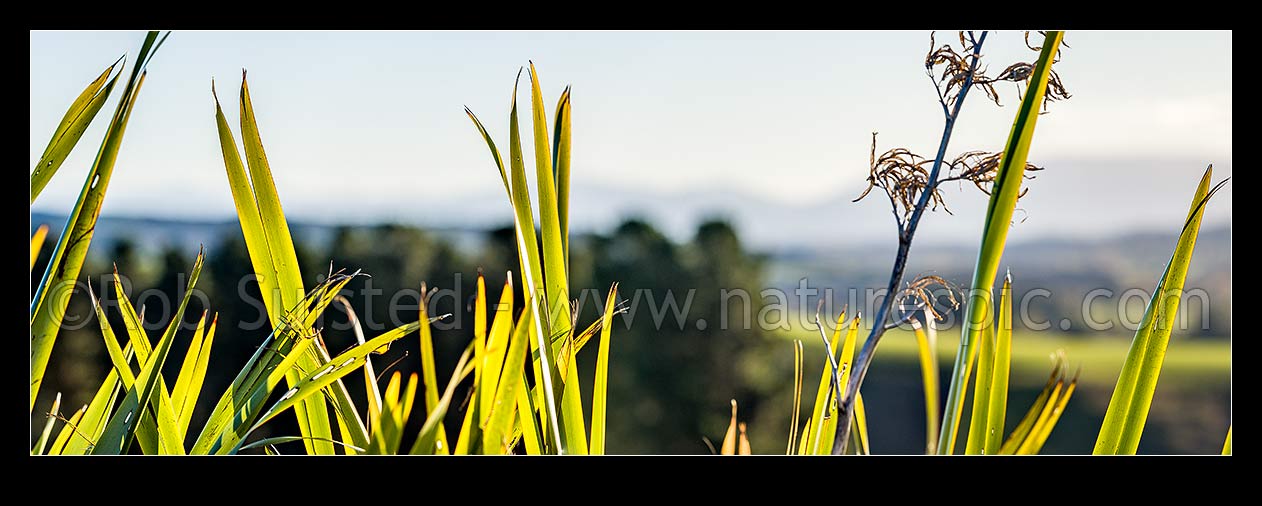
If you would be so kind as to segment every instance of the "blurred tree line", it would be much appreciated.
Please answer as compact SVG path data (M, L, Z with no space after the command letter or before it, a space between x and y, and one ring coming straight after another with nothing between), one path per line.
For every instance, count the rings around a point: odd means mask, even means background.
M763 285L764 259L745 250L735 230L725 221L713 220L700 224L691 240L676 243L645 221L631 218L607 234L577 235L572 243L570 266L571 299L583 299L582 290L591 290L579 308L578 323L582 329L598 318L611 283L619 282L619 298L637 309L615 318L609 378L608 451L612 453L707 453L702 437L721 438L727 424L729 398L740 399L743 410L757 409L758 395L739 370L762 341L758 330L718 325L721 315L759 314L758 296L721 308L720 289L745 288L755 295ZM295 230L297 253L308 290L334 269L360 270L370 275L354 279L343 293L352 303L368 337L415 319L421 282L434 291L428 307L431 316L449 313L453 316L433 325L440 390L472 335L472 304L478 271L485 274L489 304L497 301L507 273L513 270L516 312L524 307L512 227L485 231L478 247L462 247L438 235L413 226L391 225L337 227L327 241L310 241ZM206 263L184 319L186 327L174 344L163 374L174 379L191 337L191 330L205 310L219 317L211 365L192 427L200 427L214 403L270 330L266 318L242 237L236 229L208 245ZM139 311L143 305L145 329L156 340L180 299L196 252L170 246L155 254L143 254L131 239L96 245L83 272L116 330L123 329L111 275L116 266L127 294ZM63 394L63 413L67 415L88 402L110 367L85 284L73 295L37 404L47 408L56 392ZM383 380L395 371L420 372L419 340L415 334L400 340L374 362ZM340 304L329 307L322 321L324 339L334 355L355 342ZM578 356L589 410L596 355L593 347ZM31 274L33 286L39 282L57 237L50 235ZM271 422L265 435L298 434L292 415ZM448 414L447 427L459 427L466 399L458 396L459 408ZM348 387L358 407L366 404L361 383L349 380ZM678 322L665 301L670 295L685 312ZM419 429L424 417L413 416L410 434ZM32 421L41 426L43 417L37 408ZM280 449L298 453L298 446Z

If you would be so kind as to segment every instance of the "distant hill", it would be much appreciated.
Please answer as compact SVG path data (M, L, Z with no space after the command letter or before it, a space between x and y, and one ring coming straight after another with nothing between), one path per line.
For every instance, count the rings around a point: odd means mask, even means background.
M1093 317L1097 322L1119 318L1117 307L1129 289L1138 289L1146 295L1152 292L1173 251L1177 238L1173 233L1139 232L1100 239L1040 239L1010 243L1001 262L999 276L1011 271L1017 300L1034 290L1047 290L1047 298L1030 298L1038 320L1058 323L1067 317L1072 330L1084 331L1082 303L1093 290L1103 289L1112 292L1096 298L1097 311L1107 311L1109 315ZM772 257L768 284L792 295L804 277L811 288L833 288L838 299L835 310L848 300L853 308L857 301L869 315L872 310L863 295L866 288L885 288L896 246L892 241L883 245L860 245L825 248L802 248ZM1211 329L1199 329L1201 307L1189 304L1183 308L1194 319L1195 333L1225 337L1230 331L1231 310L1231 230L1227 227L1212 227L1201 230L1185 287L1187 291L1201 289L1209 300L1208 315ZM939 275L961 289L970 283L978 245L930 244L912 245L906 281L925 274ZM1133 299L1125 313L1131 321L1138 322L1143 309L1141 299Z
M98 221L93 241L102 244L112 244L121 239L131 240L141 253L153 253L171 245L185 251L195 251L200 246L205 246L209 252L217 247L230 234L241 235L237 221L191 220L171 220L154 218L102 216ZM290 221L291 231L296 240L310 244L323 244L330 240L337 226L333 225ZM484 231L479 229L451 228L427 228L426 230L436 234L460 247L473 248L480 244ZM31 216L31 228L32 232L41 224L49 224L51 234L57 234L65 222L66 216L35 212Z
M1054 322L1069 317L1074 329L1082 330L1081 302L1089 291L1101 288L1114 291L1113 301L1130 288L1151 292L1172 252L1176 239L1174 233L1144 231L1100 238L1046 238L1030 240L1012 239L1001 265L1001 275L1006 271L1013 273L1018 298L1032 290L1048 290L1051 294L1047 318ZM754 244L746 247L768 255L767 287L782 289L789 297L791 308L800 309L794 291L805 278L808 287L834 289L838 308L849 299L851 304L867 305L864 289L885 287L895 245L891 238L830 246L809 243L777 248ZM141 253L155 253L170 245L192 253L200 244L213 251L229 234L241 234L236 221L195 221L104 216L98 223L94 243L110 245L123 238L131 240ZM1224 336L1230 331L1231 283L1231 230L1229 226L1209 226L1201 231L1186 289L1204 289L1212 303L1208 314L1213 328L1202 333ZM925 274L935 274L962 288L969 282L977 246L970 242L927 242L914 244L908 268L908 279ZM450 227L425 229L467 251L475 251L483 243L487 229ZM294 222L291 227L297 241L321 247L331 239L335 225ZM49 223L55 237L66 218L44 213L32 213L32 229L43 223ZM93 255L108 249L94 246Z

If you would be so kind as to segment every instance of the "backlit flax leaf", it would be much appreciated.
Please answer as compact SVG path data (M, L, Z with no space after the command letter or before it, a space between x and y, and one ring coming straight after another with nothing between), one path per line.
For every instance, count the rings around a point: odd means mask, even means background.
M512 427L519 405L518 398L525 393L524 374L524 366L529 342L531 311L523 311L511 334L511 341L508 345L502 370L502 377L497 381L495 395L488 411L488 417L483 434L483 450L489 454L506 453ZM531 443L538 440L537 432L531 424L525 435ZM520 416L527 425L533 422L533 410L522 411ZM497 321L502 317L497 314Z
M428 414L427 418L409 454L432 454L429 448L447 450L438 446L438 433L441 420L446 414L456 387L468 371L465 366L470 359L471 349L467 348L461 356L446 387L443 394L434 410Z
M823 419L828 411L828 400L833 381L831 359L825 358L817 389L809 428L806 433L808 434L808 454L819 454L822 443ZM835 356L842 339L843 327L846 313L842 312L838 317L836 326L828 347L825 351L829 356Z
M165 386L165 378L159 372L157 381L158 389L152 400L152 409L141 410L139 423L135 427L135 437L144 454L184 454L183 440L180 436L173 403ZM114 275L115 292L129 340L127 345L133 349L138 363L143 365L152 351L148 338L143 329L143 317L137 313L126 295L117 270ZM128 389L133 386L134 377L123 351L118 348L118 344L105 316L103 309L97 302L90 289L89 294L96 309L97 315L111 360L119 371L123 388ZM174 327L183 321L172 320L165 332L176 332ZM185 298L192 295L186 292Z
M847 332L846 339L837 362L845 369L841 371L839 385L847 385L849 381L857 344L859 328L861 320L861 313L856 313ZM868 451L866 414L862 404L862 395L856 395L855 414L852 422L857 430L852 432L858 438L860 445L857 449L862 450L865 455ZM835 439L835 423L833 423L833 434L825 434L827 444L821 445L821 451L829 451L833 446ZM830 416L836 417L836 406L830 406ZM845 390L843 386L840 390L841 398L839 402L845 400Z
M161 384L159 372L164 364L190 298L200 274L205 256L199 253L189 277L184 297L174 314L172 323L149 355L119 408L109 420L103 433L91 452L95 454L125 454L135 436L134 430L145 407L149 405L156 391L160 390L165 393L165 386ZM165 421L164 410L158 409L159 432L170 431L175 435L179 431L172 426L174 420ZM182 442L177 448L183 453ZM167 450L176 450L168 447Z
M991 373L991 384L986 422L986 432L983 453L987 455L995 455L1001 447L1005 427L1011 359L1012 335L1012 319L1011 274L1005 278L1000 295L998 320L995 332L994 364ZM1051 427L1056 423L1053 419ZM1068 396L1062 398L1067 401Z
M54 425L57 420L57 415L60 411L61 399L61 394L59 391L55 396L54 401L46 417L46 421L40 436L31 452L32 455L43 455L47 446L48 441Z
M33 270L34 267L49 229L48 225L45 224L40 226L32 236L31 243L30 270Z
M428 298L426 291L426 286L422 283L421 290L421 299L419 305L419 321L427 323L420 326L420 351L422 362L422 381L424 385L424 396L427 416L436 409L439 401L437 378L432 335L429 323L430 319L427 312ZM450 454L445 429L440 420L436 434L437 454Z
M1045 386L1015 428L1002 445L998 453L1005 455L1013 455L1029 436L1035 422L1043 411L1058 381L1062 378L1063 362L1058 359Z
M855 414L854 421L856 429L853 433L857 439L859 444L855 449L863 455L869 455L870 453L867 418L862 393L856 394Z
M100 110L109 96L121 73L110 76L117 65L125 60L124 56L105 69L94 81L90 83L72 103L51 138L45 150L34 168L30 178L31 203L33 203L63 163Z
M1209 199L1226 181L1221 182L1211 190L1212 165L1206 169L1197 188L1172 257L1158 283L1133 340L1109 404L1093 453L1098 454L1135 454L1143 431L1173 328L1178 316L1178 309L1205 207Z
M243 72L240 100L242 142L249 171L249 176L260 215L268 252L277 280L279 292L274 295L263 293L264 297L277 296L281 302L278 307L291 307L300 301L305 293L292 240L262 143L249 92L248 85ZM310 453L327 455L336 453L333 445L328 442L333 436L325 401L321 396L305 402L295 411L304 440ZM297 365L307 371L323 365L317 361L302 357ZM269 312L274 327L281 313L277 308ZM296 371L287 377L287 381L292 387L297 377Z
M77 428L88 408L85 404L71 416L63 425L62 429L49 448L47 454L52 455L59 455L63 454L64 449L71 437L82 437L79 433Z
M737 448L737 435L738 431L737 412L737 403L734 398L731 402L731 415L730 422L724 437L720 452L721 455L735 455Z
M512 316L513 300L513 290L510 271L506 279L499 302L494 309L494 314L482 363L479 367L483 370L481 383L478 389L481 406L479 410L481 417L480 426L485 427L493 405L497 399L497 391L505 361L513 326ZM507 402L514 402L510 397Z
M972 408L965 450L966 455L976 455L981 454L986 438L987 420L993 383L993 370L995 363L995 332L993 320L989 320L982 330L978 353L977 366L972 401Z
M299 404L303 399L318 393L329 384L361 367L369 355L377 349L415 331L422 325L418 322L413 322L396 328L368 341L364 344L355 346L336 356L327 364L319 369L306 372L300 376L299 381L284 394L279 401L261 415L252 425L251 430L265 423L287 409ZM286 361L294 361L291 357ZM276 369L285 369L281 366Z
M557 205L556 183L554 179L546 117L537 72L531 62L529 74L531 82L532 124L533 128L540 224L543 249L544 279L546 283L546 307L550 319L549 334L559 334L565 339L571 323L566 262Z
M1039 427L1037 433L1032 433L1029 439L1030 445L1023 445L1021 452L1028 454L1037 454L1041 449L1059 420L1059 419L1075 390L1078 380L1078 372L1069 382L1051 409L1046 422Z
M604 311L601 321L601 334L593 388L591 442L590 454L601 455L605 454L607 398L608 394L608 372L611 342L610 342L614 310L616 306L618 284L614 283L611 287L607 297Z
M794 446L798 439L798 427L800 415L804 371L803 364L803 343L799 340L794 340L794 385L793 408L791 414L790 431L786 455L794 455Z
M926 429L927 434L926 443L926 454L935 454L940 421L939 402L938 368L936 346L936 332L933 328L933 319L932 315L926 315L927 329L916 319L911 320L917 342L919 362L921 367L923 390L925 397Z
M79 196L69 216L31 303L30 410L34 410L37 395L57 336L76 280L85 261L106 191L114 169L127 125L146 75L144 69L152 56L166 38L153 30L147 36L138 54L137 63L133 68L99 150Z
M578 455L586 455L588 451L580 382L578 381L576 360L574 358L574 346L569 346L569 358L564 370L564 383L561 394L561 423L565 438L565 448L570 453Z
M321 315L336 294L355 276L336 274L316 287L299 305L288 310L277 327L264 339L216 404L193 447L191 454L219 453L231 449L235 442L225 445L225 440L240 436L259 413L273 389L310 345L312 337L297 330L308 325ZM368 444L366 436L353 443L362 448ZM356 423L363 424L355 417Z
M971 285L972 291L969 297L946 403L943 423L937 450L939 454L950 454L954 451L970 368L968 364L971 360L983 326L991 316L991 293L1008 234L1016 201L1018 197L1035 128L1044 99L1053 61L1063 38L1062 31L1047 31L1038 60L1030 74L1028 85L1017 113L995 176L988 205L980 248Z
M555 114L553 143L554 147L553 156L554 177L556 184L556 195L559 220L560 235L562 242L563 256L566 262L566 270L568 274L569 243L568 239L569 227L568 213L569 209L571 138L570 90L567 85L558 102Z

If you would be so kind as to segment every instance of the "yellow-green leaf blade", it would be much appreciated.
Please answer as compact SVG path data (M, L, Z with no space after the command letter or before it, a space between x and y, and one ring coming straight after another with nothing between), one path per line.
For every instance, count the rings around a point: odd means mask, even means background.
M1069 382L1063 393L1058 398L1052 408L1046 422L1037 428L1037 432L1032 433L1028 439L1030 443L1024 450L1026 454L1037 454L1041 449L1059 420L1067 404L1075 391L1078 379L1077 373Z
M241 225L273 328L279 327L283 308L292 308L303 298L304 290L290 233L261 140L247 83L243 75L240 97L240 120L245 158L248 174L242 164L230 131L216 100L221 145ZM327 403L323 397L307 399L295 412L305 447L310 453L333 454L332 434ZM301 355L298 365L303 371L322 367L318 354ZM298 378L297 372L291 372L286 380L292 385ZM311 333L310 329L300 328L303 333Z
M568 453L585 456L588 452L582 402L581 386L577 374L577 366L574 354L575 346L569 346L569 359L565 367L564 374L565 379L562 392L561 407L561 422L563 434L565 438L565 448Z
M857 347L858 334L863 315L856 313L849 326L838 357L839 377L838 385L846 385L849 380L855 352ZM845 400L845 391L843 386L838 393L840 399L828 404L828 413L821 424L822 434L822 442L819 448L820 453L828 452L833 448L836 437L836 428L838 421L838 405ZM856 408L856 416L859 409Z
M1029 83L1016 115L991 189L980 248L971 285L972 289L962 326L960 345L957 351L938 448L939 454L951 454L954 450L970 370L966 363L972 360L974 348L989 317L992 304L991 292L1005 245L1013 213L1023 180L1023 176L1040 109L1044 102L1047 83L1056 54L1063 38L1062 31L1047 31L1039 57L1030 74Z
M790 419L790 432L786 451L786 455L793 455L794 446L798 439L798 427L800 415L804 375L803 358L803 343L799 340L794 340L794 387L793 406Z
M285 410L296 405L306 398L321 391L325 387L362 366L368 355L378 348L416 331L420 326L417 321L393 329L361 345L357 345L336 356L325 367L305 373L278 402L257 418L252 427L257 427L273 418Z
M870 451L866 411L861 393L856 393L855 416L854 421L856 430L853 432L860 443L856 448L863 455L870 455Z
M263 408L263 404L271 394L272 390L307 350L312 340L298 330L321 315L336 295L356 275L346 275L338 273L326 280L304 298L299 305L289 309L282 321L261 343L216 404L198 437L190 453L195 454L220 453L236 444L235 438L241 436ZM367 445L367 436L354 440L355 445L362 448ZM334 400L343 397L344 390L334 388ZM357 417L350 417L355 421L363 427Z
M480 420L484 417L481 413L482 406L480 389L484 382L485 363L487 362L488 330L488 315L486 281L480 269L476 281L476 290L474 304L474 340L473 344L474 352L474 380L466 416L469 423L462 422L459 440L464 440L468 450L468 444L472 443L473 433L466 436L466 432L474 430L473 418Z
M983 328L978 353L978 364L973 393L970 423L965 449L965 455L976 455L981 454L986 437L987 419L989 412L995 354L995 333L993 320Z
M720 455L736 455L737 447L737 435L738 431L737 410L737 403L735 399L731 399L731 413L730 422L725 434L720 450Z
M1063 362L1058 359L1048 380L1038 396L1001 447L998 454L1011 455L1023 444L1028 437L1038 416L1042 413L1045 406L1060 377L1063 366Z
M918 355L922 375L923 391L925 398L926 428L926 454L935 454L940 420L938 370L936 340L936 332L933 326L933 316L926 317L927 330L916 318L912 320L914 334L917 341Z
M422 284L421 291L422 295L419 307L419 321L424 322L420 327L420 342L425 403L427 416L437 408L439 399L432 335L429 324L430 320L427 311L428 298L426 294L426 286ZM436 435L436 453L441 454L448 454L449 450L445 429L440 420Z
M512 198L511 188L508 177L505 171L501 156L492 138L475 114L466 106L465 112L474 123L480 134L487 144L500 175L506 191L510 199Z
M77 427L89 406L84 405L69 418L65 422L62 429L48 450L48 455L61 455L70 438L78 433Z
M195 328L193 338L187 350L171 394L171 398L176 417L180 427L180 437L182 441L187 428L201 383L201 381L194 378L199 372L199 358L202 354L203 341L206 337L206 322L208 311L204 311ZM188 399L195 380L197 384L196 389L192 393L192 399ZM205 371L204 366L200 370L200 374L204 375ZM208 345L205 353L209 355Z
M543 250L544 279L547 285L545 304L549 318L549 335L559 335L564 339L569 335L571 320L570 315L567 268L557 204L556 187L553 172L550 142L541 91L536 70L531 62L530 68L533 134L540 222Z
M54 425L57 419L61 403L61 394L59 391L56 395L50 410L47 415L47 419L35 446L30 453L33 455L41 455L45 454L45 450Z
M1212 195L1225 181L1211 189L1212 165L1206 169L1194 194L1188 215L1171 258L1155 289L1132 343L1110 401L1093 453L1098 454L1135 454L1143 431L1171 335L1199 230L1205 204Z
M507 451L508 442L520 394L525 391L524 365L527 354L531 320L531 312L527 310L522 312L514 329L506 352L500 380L488 413L488 417L483 434L483 451L489 454L496 454ZM538 433L533 424L534 410L521 411L523 427L527 441L537 441Z
M836 327L825 351L827 355L824 361L820 379L818 385L811 418L811 423L808 432L808 454L817 455L824 447L821 441L825 423L823 423L830 403L828 401L833 381L831 359L836 353L842 339L843 326L845 321L845 313L843 312L838 316Z
M481 406L479 410L481 417L479 423L484 429L489 419L492 408L496 400L497 390L505 363L505 357L509 347L513 324L512 318L513 298L513 290L510 272L504 285L499 302L495 308L495 314L490 330L487 343L487 349L480 366L483 370L481 383L478 387L478 395L480 399Z
M467 348L461 356L435 409L429 413L414 444L409 453L414 455L419 454L433 454L433 450L442 450L446 454L446 448L438 445L438 438L441 431L441 420L446 414L456 387L469 371L465 367L470 359L471 349Z
M983 449L983 454L993 455L998 452L1002 444L1005 426L1011 359L1012 327L1012 317L1011 276L1006 276L1000 292L998 321L995 331L994 365L991 371L991 383Z
M157 395L153 396L153 411L143 410L135 431L135 436L144 454L183 453L182 440L175 428L173 404L165 387L165 378L159 372L157 382ZM114 275L115 292L128 336L128 346L134 350L138 362L143 365L153 351L143 328L143 315L138 314L124 292L124 286L116 269ZM132 389L134 377L123 351L119 349L114 334L109 326L103 310L90 292L110 358L118 371L124 388ZM177 321L173 319L165 332L173 333ZM192 293L186 292L186 298Z
M365 360L363 371L367 402L366 425L370 427L376 423L376 418L380 415L383 402L379 386L376 379L377 375L370 356L369 359ZM334 300L340 304L346 314L358 344L362 344L366 342L362 327L355 312L348 299L339 295ZM347 420L340 420L344 417L338 416L339 420L346 426L344 430L351 430Z
M115 68L124 58L119 59L104 70L95 80L90 83L72 103L33 170L30 179L31 203L33 203L63 163L94 119L108 98L121 73L110 76Z
M571 140L570 89L567 85L558 102L554 124L554 131L553 144L555 148L553 155L553 167L556 186L556 196L560 234L562 245L562 255L566 263L566 272L568 272L569 244L568 238L569 226L568 212L569 208Z
M92 166L79 196L70 214L32 301L31 309L30 410L34 410L35 403L51 353L70 299L68 292L72 290L85 261L106 191L114 169L126 128L146 75L144 69L153 54L166 38L159 39L157 31L150 31L142 45L137 63L133 69Z
M151 402L155 392L159 390L165 393L165 388L160 379L160 371L165 361L191 295L199 277L205 256L199 253L189 277L183 300L174 314L172 323L149 355L123 403L107 423L105 431L91 453L98 454L125 454L134 436L134 428L141 417L143 408ZM169 419L169 401L166 413L162 408L162 399L159 397L158 412L159 435L166 433L178 434L173 425L174 421ZM182 443L176 446L181 454L183 449ZM166 450L175 450L167 445Z
M510 112L510 165L512 180L512 202L515 212L519 257L523 270L522 276L529 310L534 313L530 330L532 337L532 352L538 353L537 366L532 368L536 377L536 385L542 385L539 402L542 416L540 426L546 440L559 449L563 447L561 429L558 420L558 404L553 385L553 376L558 374L556 357L552 353L551 338L553 334L548 309L548 299L536 233L534 229L533 216L525 172L520 136L515 84L512 105ZM540 309L541 300L545 309Z
M242 140L251 183L273 267L278 278L282 307L291 307L299 301L305 292L298 267L292 239L262 143L250 96L247 82L243 76L240 97ZM273 314L273 326L277 323L278 314Z
M123 387L117 371L111 369L79 419L73 424L65 426L62 431L66 441L59 454L81 455L91 451L92 447L104 428L110 409L115 405L118 396ZM129 360L132 355L131 346L125 350L125 355Z
M601 322L601 334L594 381L591 423L591 434L590 453L594 455L603 455L605 451L606 427L606 417L608 397L608 372L610 352L610 342L614 310L616 306L617 292L617 283L613 283L609 292Z
M48 225L42 224L32 236L31 243L30 270L33 270L49 229Z
M538 410L534 403L535 397L524 387L526 383L524 370L519 373L520 381L523 386L517 389L516 397L517 427L520 433L517 437L521 438L527 455L544 455L547 445L535 415ZM513 445L507 445L510 449Z

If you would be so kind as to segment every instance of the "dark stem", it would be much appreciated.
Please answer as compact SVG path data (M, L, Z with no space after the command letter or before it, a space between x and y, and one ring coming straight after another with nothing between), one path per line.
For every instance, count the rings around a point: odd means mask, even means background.
M885 296L873 319L870 333L851 371L850 380L846 386L846 394L839 408L839 419L837 425L837 433L832 451L834 455L844 454L849 438L853 415L853 404L869 367L877 345L887 329L884 324L903 278L911 243L921 218L936 188L940 171L955 125L966 97L972 85L980 57L980 51L988 33L984 31L973 43L970 70L950 113L945 119L944 129L939 148L926 185L905 227L899 231L899 245Z

